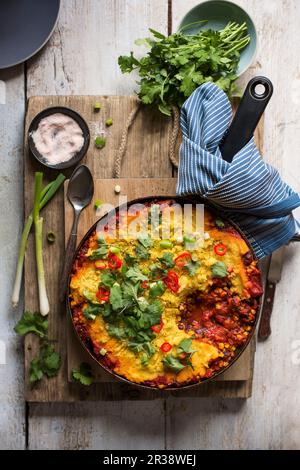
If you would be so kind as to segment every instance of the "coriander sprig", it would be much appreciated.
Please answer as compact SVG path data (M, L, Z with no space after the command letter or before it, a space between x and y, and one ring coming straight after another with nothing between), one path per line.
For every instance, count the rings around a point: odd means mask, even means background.
M155 104L163 114L170 115L172 106L181 106L197 87L206 82L213 82L231 96L235 90L236 73L240 57L240 53L250 42L246 23L240 24L230 21L223 30L217 31L209 30L202 30L195 34L184 34L183 29L169 36L165 36L157 31L150 29L153 37L138 41L137 44L146 44L150 49L147 55L138 60L131 51L130 56L120 56L118 62L122 72L126 74L138 69L140 78L138 96L144 104Z

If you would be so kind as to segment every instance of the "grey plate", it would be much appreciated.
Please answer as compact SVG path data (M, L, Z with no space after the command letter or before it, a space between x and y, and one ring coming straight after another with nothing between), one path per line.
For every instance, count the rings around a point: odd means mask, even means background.
M31 57L45 45L52 33L57 22L60 4L60 0L0 0L0 69L6 68L23 62Z

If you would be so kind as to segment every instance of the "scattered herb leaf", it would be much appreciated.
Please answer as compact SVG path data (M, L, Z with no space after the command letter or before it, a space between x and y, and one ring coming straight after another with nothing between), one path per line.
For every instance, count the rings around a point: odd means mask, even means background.
M151 284L149 293L150 297L154 298L160 296L165 292L166 288L166 286L164 282L160 280L159 280L156 282Z
M131 280L136 283L136 282L141 281L146 281L148 280L147 276L146 276L141 272L139 268L135 266L136 267L130 267L127 271L125 275L126 278Z
M171 354L167 354L163 359L162 361L165 367L174 371L177 372L181 371L185 366L175 357Z
M92 252L88 257L89 259L94 261L100 259L105 259L108 253L108 247L104 244L97 249Z
M158 258L162 265L168 268L170 268L174 267L175 263L174 262L174 258L172 253L170 252L165 252L162 257Z
M72 378L80 383L85 386L89 386L93 383L94 379L94 377L92 373L91 366L87 363L84 362L80 364L79 369L80 370L73 369L72 372Z
M222 261L218 261L214 264L213 264L211 268L213 277L222 278L227 276L227 269L226 264Z
M38 312L31 313L30 311L25 311L21 319L19 320L14 329L15 332L20 335L25 335L30 332L34 333L43 338L47 335L48 325L48 320Z

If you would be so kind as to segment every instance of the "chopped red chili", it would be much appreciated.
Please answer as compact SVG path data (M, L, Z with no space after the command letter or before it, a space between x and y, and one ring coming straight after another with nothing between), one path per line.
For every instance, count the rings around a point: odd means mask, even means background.
M150 328L156 333L159 333L162 329L164 325L163 321L161 320L160 324L155 325Z
M110 293L109 290L105 289L104 287L100 287L96 294L97 299L101 301L107 302L109 301L109 297Z
M191 259L191 254L188 252L186 251L182 253L177 257L176 256L175 262L176 266L180 267L184 267Z
M162 344L160 348L163 352L167 353L168 352L172 349L172 345L170 343L166 342Z
M107 263L105 261L101 260L96 260L94 264L96 268L96 269L103 270L107 268Z
M220 256L224 256L226 254L227 250L227 246L225 244L221 243L220 243L216 245L215 244L214 249L215 253Z
M108 258L108 264L109 268L114 270L117 269L121 268L122 265L122 261L117 255L110 252L109 251Z
M172 292L177 293L180 287L179 283L179 279L177 273L174 271L170 270L164 280L164 281L166 285Z

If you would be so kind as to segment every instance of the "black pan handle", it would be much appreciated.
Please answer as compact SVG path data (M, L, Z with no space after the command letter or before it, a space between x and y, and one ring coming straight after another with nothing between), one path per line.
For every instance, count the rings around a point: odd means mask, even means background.
M273 93L273 86L271 81L267 77L259 76L250 80L247 86L232 122L228 130L219 146L223 159L230 163L236 153L246 145L252 137L259 121ZM260 86L262 93L257 87Z

